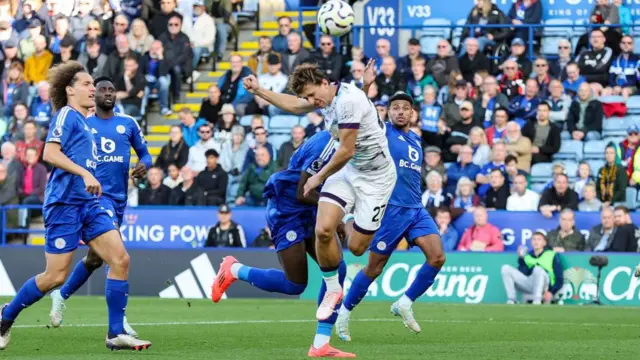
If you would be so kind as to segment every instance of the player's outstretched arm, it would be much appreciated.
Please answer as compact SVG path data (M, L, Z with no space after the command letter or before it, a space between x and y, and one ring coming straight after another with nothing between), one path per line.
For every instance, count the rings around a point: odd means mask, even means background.
M313 111L314 107L305 100L292 95L274 92L260 87L256 77L254 75L250 75L244 78L243 83L244 87L251 93L263 99L269 103L287 112L300 115Z
M44 148L43 155L43 160L53 166L60 169L83 178L87 191L92 194L96 194L100 196L102 191L99 183L89 171L76 164L63 153L60 144L55 142L47 142Z
M363 92L368 95L369 94L369 90L372 85L375 81L376 78L375 59L371 58L368 62L365 68L363 78Z

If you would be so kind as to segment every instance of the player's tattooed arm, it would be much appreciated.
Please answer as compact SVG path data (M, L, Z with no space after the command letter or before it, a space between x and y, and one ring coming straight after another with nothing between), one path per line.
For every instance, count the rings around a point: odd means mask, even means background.
M262 88L259 84L256 77L254 75L250 75L244 78L243 83L244 87L251 93L263 99L269 103L287 112L300 115L308 113L314 110L314 107L308 101L292 95L282 93L278 93Z

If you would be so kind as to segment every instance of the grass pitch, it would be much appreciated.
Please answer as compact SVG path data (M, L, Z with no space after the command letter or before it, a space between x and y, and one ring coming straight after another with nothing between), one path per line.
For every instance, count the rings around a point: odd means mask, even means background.
M315 331L315 303L295 300L227 300L215 305L209 301L166 300L153 298L129 298L128 318L140 335L154 343L149 350L141 352L110 352L104 345L107 319L104 298L78 296L68 300L63 327L57 329L47 328L50 301L48 297L23 312L14 327L10 347L0 353L0 359L173 359L240 359L244 360L267 359L305 359ZM351 325L352 343L344 344L333 335L332 344L338 348L356 353L360 359L394 360L399 359L475 359L503 360L508 359L640 359L640 309L606 307L473 305L415 304L415 315L422 327L422 334L410 334L398 319L389 314L389 303L365 301L353 312Z

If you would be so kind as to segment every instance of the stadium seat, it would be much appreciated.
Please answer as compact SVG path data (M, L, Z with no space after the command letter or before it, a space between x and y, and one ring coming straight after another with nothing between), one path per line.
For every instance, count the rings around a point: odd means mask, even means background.
M541 194L544 190L547 184L550 180L550 178L545 182L534 183L530 184L530 186L531 190L539 194Z
M247 127L251 125L251 120L252 122L253 115L245 115L240 118L239 123L241 125Z
M552 163L537 163L532 166L530 176L531 180L547 179L551 177L552 171Z
M634 25L631 30L631 35L635 37L636 37L640 36L640 19L638 19L634 21ZM640 41L634 41L634 53L640 53Z
M270 135L268 139L269 143L273 144L274 151L277 152L280 148L283 143L289 141L291 137L290 135L280 134L276 134L274 135Z
M640 204L640 202L638 198L639 196L638 190L633 187L628 187L626 191L627 207L632 211L638 208Z
M560 27L545 27L543 32L542 45L542 53L546 55L557 55L558 51L558 43L562 40L567 40L572 38L573 32L572 26L573 22L572 20L563 18L559 18L555 19L550 19L544 22L545 25L555 25L553 26L567 25Z
M566 140L561 143L560 151L553 156L554 163L556 159L557 160L574 160L572 161L578 160L578 161L582 159L583 151L583 144L581 141L571 140Z
M613 117L607 118L603 121L603 137L607 138L610 137L622 136L626 136L627 122L627 118Z
M299 121L299 125L303 126L304 127L308 126L309 122L310 123L309 119L305 116L301 117L300 117Z
M453 31L452 45L455 49L459 49L461 45L461 39L464 28L462 27L456 27ZM456 25L461 26L466 24L466 19L458 19L460 20L456 21Z
M606 145L610 142L606 140L599 140L597 141L588 141L584 143L583 155L583 159L590 160L597 160L604 159L604 153Z
M279 115L271 118L269 122L269 132L275 133L290 134L291 130L293 126L298 125L299 121L299 117L292 115Z
M564 165L565 169L565 173L569 178L570 181L573 181L576 177L577 176L578 164L577 162L572 160L567 159L565 160L554 160L553 164L561 163Z
M585 19L579 19L574 21L573 35L571 39L572 46L572 50L575 50L578 42L581 36L587 32L587 29L585 25L589 23L589 19L583 18Z
M422 25L439 25L443 27L439 28L424 28L418 31L416 36L420 38L420 44L423 52L433 57L437 51L437 45L440 40L445 39L450 39L451 33L451 21L443 18L432 18L424 21Z
M598 172L600 168L604 166L606 162L605 160L597 159L599 160L594 159L590 160L586 160L590 167L592 177L596 177Z
M628 99L626 105L627 103L628 114L640 114L640 96L638 95L634 95L636 96L632 96Z

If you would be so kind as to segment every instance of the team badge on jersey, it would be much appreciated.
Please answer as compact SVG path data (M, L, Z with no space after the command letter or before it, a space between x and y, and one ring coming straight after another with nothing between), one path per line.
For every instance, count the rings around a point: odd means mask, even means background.
M62 126L61 125L57 125L54 129L52 133L53 137L58 138L60 138L62 136L63 132Z
M126 130L124 126L123 125L119 125L116 127L116 131L120 134L124 134Z
M297 235L295 231L291 230L286 233L286 237L288 241L295 241L297 239Z
M64 249L64 248L66 245L66 241L62 238L57 238L54 243L54 246L58 249Z
M383 251L385 250L387 246L385 242L383 241L379 241L376 246L378 250Z

